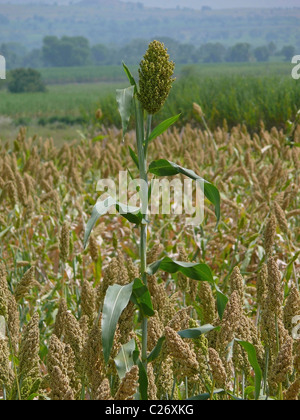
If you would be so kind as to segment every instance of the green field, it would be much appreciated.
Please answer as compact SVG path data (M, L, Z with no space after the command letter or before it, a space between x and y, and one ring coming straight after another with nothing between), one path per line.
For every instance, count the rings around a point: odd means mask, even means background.
M238 75L249 76L261 76L276 75L290 77L292 68L291 63L274 62L276 63L242 63L202 64L197 64L189 66L185 65L176 65L175 70L175 74L178 78L184 72L192 72L202 76ZM87 82L91 83L98 82L111 82L126 81L126 77L121 66L113 65L108 66L99 66L77 67L44 68L39 70L41 73L44 81L48 84L82 83ZM133 75L137 77L138 69L138 65L130 67Z
M230 126L245 123L252 132L259 130L261 120L263 120L267 128L284 126L287 120L293 119L300 106L300 83L291 78L291 64L280 63L254 64L240 64L177 66L176 71L177 78L164 110L154 118L157 122L178 111L182 113L181 124L193 121L194 117L192 103L197 102L203 107L209 126L213 129L222 125L225 118ZM33 131L35 126L61 131L71 127L73 136L74 127L87 126L93 120L96 109L101 107L104 114L103 122L107 125L115 125L120 127L120 120L115 100L115 90L129 85L121 69L114 66L103 67L43 69L41 73L47 84L47 93L15 94L9 93L3 88L0 92L0 116L1 132L6 134L15 133L14 127L22 125L30 126ZM132 72L136 75L138 69L134 68Z
M121 66L111 65L107 66L95 66L73 67L44 68L39 70L46 84L55 84L78 83L83 83L108 82L125 81L126 77L123 71ZM134 69L137 74L137 65Z

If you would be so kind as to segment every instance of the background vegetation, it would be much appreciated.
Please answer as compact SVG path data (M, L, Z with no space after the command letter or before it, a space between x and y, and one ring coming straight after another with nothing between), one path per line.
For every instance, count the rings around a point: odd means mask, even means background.
M46 67L73 67L93 65L101 66L114 65L119 65L124 61L131 65L138 65L141 57L149 42L144 39L136 39L121 47L98 44L90 45L89 40L81 36L72 37L64 36L60 38L53 36L46 36L43 40L42 48L29 51L21 44L15 42L1 43L0 48L0 53L6 58L7 68L11 69L24 66L37 68ZM222 42L203 43L199 48L191 43L181 43L169 37L158 37L165 44L172 59L178 64L213 63L232 62L230 63L281 61L290 61L297 51L293 45L286 45L279 50L273 41L264 46L254 47L248 43L239 42L227 48Z
M287 120L293 120L300 106L300 84L291 78L291 64L273 63L265 64L253 63L251 64L238 64L176 66L176 82L164 110L155 117L155 123L159 122L176 112L182 112L181 124L188 122L193 124L196 120L191 103L196 102L200 104L212 129L222 125L225 118L230 128L239 124L246 124L251 131L258 131L262 120L268 129L275 126L284 128ZM15 125L38 126L50 125L54 129L62 129L68 126L83 125L87 129L95 123L95 112L100 107L103 112L103 124L113 126L121 127L120 117L115 104L115 90L126 83L121 70L115 66L89 67L41 69L42 78L47 82L47 93L37 93L11 94L5 90L1 91L0 113L2 117L2 132L10 136L6 118ZM133 74L137 74L137 67L133 67Z
M227 47L239 42L247 42L255 46L265 45L272 41L280 48L290 44L299 48L299 21L300 9L237 9L196 11L189 9L177 9L167 10L155 8L146 8L141 4L127 3L116 0L104 0L98 1L87 0L74 4L68 5L22 4L17 7L13 4L1 4L0 18L1 26L1 42L19 42L29 49L40 48L44 37L50 34L60 37L65 35L72 36L84 36L93 44L111 45L115 44L124 45L136 38L145 39L168 36L182 43L191 43L197 47L208 42L223 42Z

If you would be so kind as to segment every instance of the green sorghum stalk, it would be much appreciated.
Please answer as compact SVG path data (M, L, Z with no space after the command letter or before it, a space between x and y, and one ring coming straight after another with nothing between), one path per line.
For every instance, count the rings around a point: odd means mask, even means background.
M139 90L135 104L136 126L136 136L139 164L140 178L145 182L148 188L147 165L147 156L148 140L151 130L152 115L158 112L164 104L169 94L173 81L174 63L169 60L169 56L167 50L161 42L154 41L150 43L143 60L141 61L139 71ZM143 282L147 287L147 277L146 273L147 261L147 222L141 223L140 234L140 246L141 274ZM142 359L145 369L147 366L147 318L142 316ZM147 221L147 210L144 210L143 219ZM147 208L148 203L142 203L143 210ZM148 113L145 125L144 110Z

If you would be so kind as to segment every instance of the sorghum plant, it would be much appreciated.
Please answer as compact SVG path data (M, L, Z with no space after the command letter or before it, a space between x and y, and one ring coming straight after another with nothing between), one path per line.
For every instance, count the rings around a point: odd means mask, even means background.
M170 118L159 125L152 131L152 118L163 106L169 94L173 81L174 63L170 61L167 51L163 44L154 40L149 46L139 69L139 86L135 81L127 66L123 64L125 72L130 82L131 86L126 89L117 91L117 100L122 121L124 135L128 125L133 107L135 112L136 132L136 152L130 148L129 153L139 172L140 179L143 183L140 189L141 208L132 208L120 202L109 196L103 201L99 201L94 208L91 218L87 225L85 236L86 245L93 228L98 219L106 213L113 205L130 222L139 227L140 233L139 249L140 253L140 278L135 278L133 282L126 285L118 284L108 287L102 309L102 342L105 363L108 363L112 349L114 337L118 321L122 313L128 306L130 301L135 304L139 311L139 318L141 322L141 353L134 340L123 346L124 350L131 359L130 367L137 365L139 369L139 390L140 398L148 399L148 383L147 364L149 360L153 361L159 354L164 336L157 347L149 356L147 350L148 318L155 315L148 286L147 277L155 274L159 269L165 272L182 274L193 280L213 282L213 277L209 267L205 264L190 263L183 261L175 261L166 257L147 266L147 231L149 223L148 206L150 184L148 178L150 173L156 176L172 176L178 174L182 174L196 181L201 180L204 184L204 195L215 207L215 213L219 221L220 214L220 197L218 189L213 185L199 177L194 171L186 169L166 159L161 159L154 161L148 166L147 155L149 143L159 136L178 120L179 115ZM182 339L173 331L178 341Z

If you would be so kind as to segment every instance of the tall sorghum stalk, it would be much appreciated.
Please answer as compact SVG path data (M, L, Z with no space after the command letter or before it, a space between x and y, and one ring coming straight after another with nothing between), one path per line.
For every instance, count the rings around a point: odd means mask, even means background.
M173 81L174 63L169 60L169 56L163 44L154 40L149 46L139 69L139 87L124 63L124 69L131 84L129 88L117 91L117 100L122 121L123 131L127 128L133 105L135 113L137 155L134 150L130 149L130 155L139 171L140 208L128 206L119 202L115 197L109 197L95 205L92 216L87 225L84 242L86 247L91 232L98 218L107 213L108 209L113 206L130 222L139 227L140 231L139 253L140 257L140 278L136 278L130 283L117 281L107 288L102 309L102 343L105 364L108 364L112 351L114 337L121 314L128 305L130 300L138 309L141 322L142 338L141 355L138 355L135 363L139 366L140 383L140 398L148 399L147 370L147 357L148 317L153 317L155 314L152 303L152 298L148 286L147 275L154 275L159 269L173 274L179 272L195 280L204 281L213 281L213 277L208 266L203 269L205 264L190 263L182 261L175 261L168 257L158 261L147 261L147 235L149 219L148 210L150 191L148 180L148 172L160 177L183 174L194 180L205 182L204 193L210 202L215 205L215 211L218 221L220 216L220 195L218 189L191 171L164 159L153 161L148 167L147 156L149 143L165 131L178 120L179 115L169 118L151 131L152 118L163 106L169 94ZM196 372L199 366L197 366L193 368Z
M173 71L174 71L174 63L170 62L167 52L163 44L157 41L153 41L149 46L147 51L140 65L139 71L140 81L140 89L137 95L134 99L136 124L136 137L139 165L140 178L144 183L144 187L146 187L146 191L142 191L141 199L143 212L142 216L143 220L140 227L140 243L141 275L143 284L147 287L147 276L146 272L147 264L147 229L148 187L148 179L147 172L148 170L147 157L149 138L151 131L152 115L156 113L162 108L171 88ZM147 370L147 317L142 315L142 362ZM146 124L145 121L145 113L147 113Z
M140 103L136 98L135 103L136 125L136 134L139 163L140 179L144 181L148 190L147 161L147 146L144 140L145 136L144 127L144 114ZM140 268L142 280L145 286L147 286L147 276L146 272L147 264L147 225L145 222L140 225L140 256L141 264ZM147 317L142 316L142 361L146 370L147 364L147 323L148 325ZM147 120L147 125L146 142L151 128L151 115L148 115ZM148 203L142 203L143 213L143 220L147 221L147 211Z

